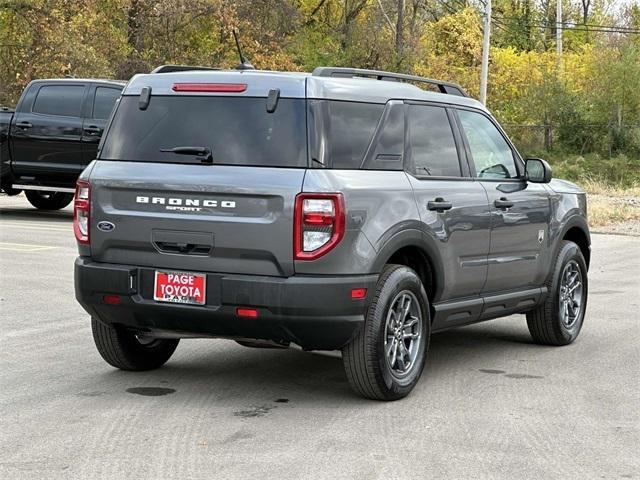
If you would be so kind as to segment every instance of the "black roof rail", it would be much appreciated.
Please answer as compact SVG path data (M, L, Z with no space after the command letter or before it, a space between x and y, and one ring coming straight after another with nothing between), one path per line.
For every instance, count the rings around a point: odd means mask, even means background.
M459 85L453 83L436 80L418 76L383 71L340 67L318 67L313 70L312 75L322 77L337 77L350 78L357 77L374 78L378 80L393 81L418 82L436 86L441 93L455 95L465 97L469 97L465 90Z
M187 71L194 71L203 70L207 71L216 70L220 70L220 68L200 66L176 65L162 65L149 72L153 74L158 73L165 73Z

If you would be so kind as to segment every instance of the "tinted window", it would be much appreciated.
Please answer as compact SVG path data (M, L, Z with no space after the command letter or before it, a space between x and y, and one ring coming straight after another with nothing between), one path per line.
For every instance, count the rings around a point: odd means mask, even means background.
M458 114L469 145L475 166L477 178L516 178L518 175L512 150L500 132L488 118L481 114L461 109Z
M329 168L359 169L384 108L384 105L336 101L328 101L329 126L328 137L329 155Z
M82 101L85 87L81 85L51 85L41 87L38 92L32 108L33 112L42 114L66 116L79 117L81 112Z
M373 138L374 145L372 149L368 152L363 169L385 170L403 170L403 158L405 138L405 104L401 101L394 100L387 103L376 133Z
M412 105L409 108L409 120L410 168L416 175L441 176L461 176L461 171L458 156L452 129L445 109L440 107Z
M305 99L280 99L274 113L266 113L266 98L259 98L175 96L152 96L147 110L140 110L138 106L139 96L124 96L121 100L99 157L105 159L179 163L197 161L194 157L159 150L189 145L211 149L214 164L307 167Z
M97 87L95 93L93 107L93 118L98 119L107 119L109 116L116 100L120 95L121 91L117 89L105 87Z

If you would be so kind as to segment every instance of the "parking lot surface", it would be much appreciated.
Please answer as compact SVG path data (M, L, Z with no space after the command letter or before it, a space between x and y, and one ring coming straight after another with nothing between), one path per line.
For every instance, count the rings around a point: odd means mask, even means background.
M73 266L76 250L71 225L72 209L49 213L33 210L23 197L0 196L0 478L155 479L421 479L425 478L586 479L639 478L640 470L640 237L594 235L588 312L580 338L570 347L543 347L532 344L522 315L434 334L427 367L419 384L408 398L389 404L358 399L349 389L338 353L307 353L296 350L249 349L225 340L183 340L171 360L160 370L142 373L122 372L107 366L94 348L88 316L74 300Z

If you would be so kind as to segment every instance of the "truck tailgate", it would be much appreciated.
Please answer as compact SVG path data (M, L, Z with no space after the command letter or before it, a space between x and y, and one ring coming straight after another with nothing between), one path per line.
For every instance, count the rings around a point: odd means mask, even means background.
M280 276L289 276L294 273L293 254L293 212L295 197L302 189L305 169L139 162L107 161L98 161L91 173L91 256L95 261L199 272L212 272Z

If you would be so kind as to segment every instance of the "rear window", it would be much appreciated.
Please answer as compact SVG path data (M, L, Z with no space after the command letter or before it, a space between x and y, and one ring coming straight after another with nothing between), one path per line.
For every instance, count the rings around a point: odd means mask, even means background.
M453 133L445 108L440 107L421 105L410 105L409 110L409 134L410 156L409 168L415 174L421 176L436 176L459 177L461 173L459 160Z
M139 110L139 96L123 96L101 151L100 159L157 162L188 163L199 162L194 156L163 152L159 150L187 146L208 148L212 153L214 164L286 167L307 167L306 107L304 99L280 99L274 112L269 114L266 110L266 98L245 97L187 96L153 96L146 110Z
M117 98L121 95L121 90L107 87L96 87L93 106L93 118L98 119L107 119L109 116Z

